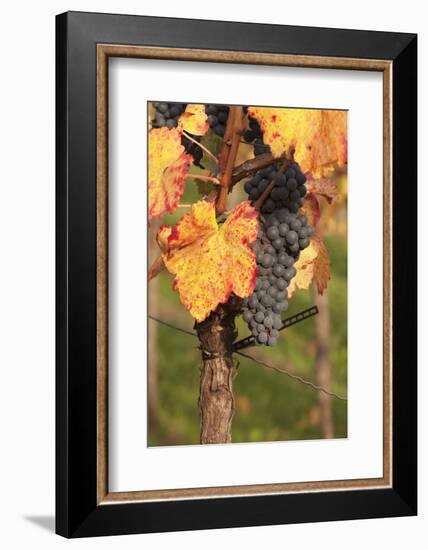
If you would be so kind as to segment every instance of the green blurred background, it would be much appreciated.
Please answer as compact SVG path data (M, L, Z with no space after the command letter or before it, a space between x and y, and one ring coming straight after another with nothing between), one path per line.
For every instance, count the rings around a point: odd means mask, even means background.
M344 173L334 175L339 188L339 198L331 207L321 199L322 215L317 230L322 234L330 255L331 263L331 279L327 290L322 297L317 296L314 289L298 290L293 296L284 318L315 304L320 308L320 314L283 331L275 347L258 346L245 351L270 364L290 371L343 396L347 395L347 238L346 215L347 179ZM250 360L236 356L240 366L234 384L236 410L232 425L232 442L247 442L333 438L347 437L347 402L328 396L284 375L262 367ZM149 365L148 370L149 446L199 444L199 413L198 404L200 353L197 349L198 340L149 319ZM180 302L178 293L172 290L172 276L165 270L149 284L149 314L182 328L193 331L193 320ZM190 207L182 206L172 215L167 215L151 225L149 233L149 265L160 254L154 237L160 224L174 224ZM184 206L200 199L197 182L187 179L186 189L181 201ZM236 186L229 201L229 207L244 199L243 186L245 180ZM236 318L240 339L250 333L241 318Z

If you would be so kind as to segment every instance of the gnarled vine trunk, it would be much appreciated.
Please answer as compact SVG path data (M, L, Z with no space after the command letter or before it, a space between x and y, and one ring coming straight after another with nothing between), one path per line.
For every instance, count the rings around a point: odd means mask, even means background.
M237 311L236 306L233 302L219 307L203 322L196 325L197 334L199 338L202 355L202 361L200 371L200 388L199 405L201 418L200 431L200 443L205 444L227 443L231 442L231 425L235 407L233 391L233 382L236 372L236 368L233 358L233 344L237 334L235 324L235 318Z

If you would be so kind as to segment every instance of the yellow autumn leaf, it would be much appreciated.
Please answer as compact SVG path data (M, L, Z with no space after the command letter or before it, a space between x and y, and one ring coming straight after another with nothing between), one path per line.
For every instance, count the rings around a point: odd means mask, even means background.
M184 184L192 159L191 155L186 154L184 148L181 144L181 135L179 131L175 129L170 130L164 127L159 129L153 129L149 131L149 142L148 146L149 154L148 175L149 179L148 188L148 199L149 203L148 208L149 219L155 216L174 211L179 202L184 190Z
M304 172L309 172L316 176L327 174L333 167L344 165L347 161L347 112L317 109L266 108L262 107L248 107L248 114L259 121L262 129L264 142L269 145L274 157L293 154L295 160Z
M330 276L330 261L327 249L319 237L316 233L311 239L309 246L301 252L299 259L295 265L297 272L295 276L290 282L288 289L288 297L291 298L295 291L299 289L308 289L313 280L316 282L318 293L322 294L327 287Z
M233 209L224 223L219 226L216 220L214 202L200 201L192 205L192 210L181 218L173 228L168 240L168 251L163 256L164 263L169 271L174 275L174 287L179 293L181 301L193 317L200 323L221 303L226 303L232 292L242 298L250 295L254 288L256 273L256 265L255 254L249 245L256 240L258 228L257 212L248 201L244 201Z
M184 113L180 117L178 122L178 126L179 130L182 129L194 135L201 136L205 135L208 130L209 125L208 125L206 112L205 111L205 105L201 104L188 104Z

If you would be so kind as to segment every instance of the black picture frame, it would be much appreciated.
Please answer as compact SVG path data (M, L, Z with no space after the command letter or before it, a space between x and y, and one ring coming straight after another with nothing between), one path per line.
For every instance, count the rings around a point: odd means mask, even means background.
M415 515L417 511L417 221L417 35L411 34L270 25L73 12L57 15L56 22L56 386L56 533L66 537L77 537L341 520ZM97 505L97 468L96 277L96 177L97 167L96 72L96 47L99 43L213 50L253 52L392 61L392 216L392 264L393 268L392 323L393 482L391 488L329 491L237 497L207 498L177 501L112 503Z

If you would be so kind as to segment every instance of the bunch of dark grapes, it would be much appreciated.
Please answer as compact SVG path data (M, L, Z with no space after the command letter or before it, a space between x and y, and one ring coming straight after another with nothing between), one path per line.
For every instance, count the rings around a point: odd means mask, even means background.
M256 255L257 267L257 276L254 293L243 301L243 318L247 323L258 344L275 345L282 323L281 313L288 309L288 285L296 274L294 264L299 257L301 251L309 245L309 240L314 231L313 227L309 225L305 215L297 212L306 192L305 183L306 179L295 162L284 173L275 166L261 170L245 184L245 189L252 201L257 200L272 180L276 183L261 209L264 214L261 218L262 223L258 238L253 247ZM287 191L278 195L277 191L283 189ZM299 192L299 201L295 192Z
M178 124L178 120L186 108L186 104L180 103L174 103L154 102L153 105L155 109L155 117L152 121L152 126L155 128L159 128L166 127L169 129L177 128Z
M269 196L262 205L261 212L265 214L270 214L283 207L294 213L303 205L305 196L307 191L305 186L306 178L300 169L297 163L293 163L284 173L276 167L268 167L257 172L255 176L246 182L244 188L252 201L256 201L263 193L273 180L276 184Z
M270 147L264 144L263 139L261 128L259 122L255 119L249 116L248 118L249 124L249 129L246 130L243 135L245 142L251 144L252 142L254 149L254 155L258 156L262 154L270 152Z
M192 155L194 164L199 167L203 168L200 162L203 156L203 152L202 148L192 141L187 138L184 134L181 139L181 143L185 148L186 152ZM197 136L192 136L194 140L198 141L200 138Z
M187 105L182 103L170 103L154 102L153 105L155 109L155 117L152 121L152 126L156 128L168 127L166 128L171 129L178 127L178 120L185 110ZM181 142L187 153L192 155L194 164L201 167L200 162L203 156L203 151L198 145L183 135L181 139ZM197 142L199 138L196 136L192 136Z
M208 122L210 127L217 136L223 137L224 135L229 112L229 107L226 105L221 105L207 104L205 110L208 118Z

